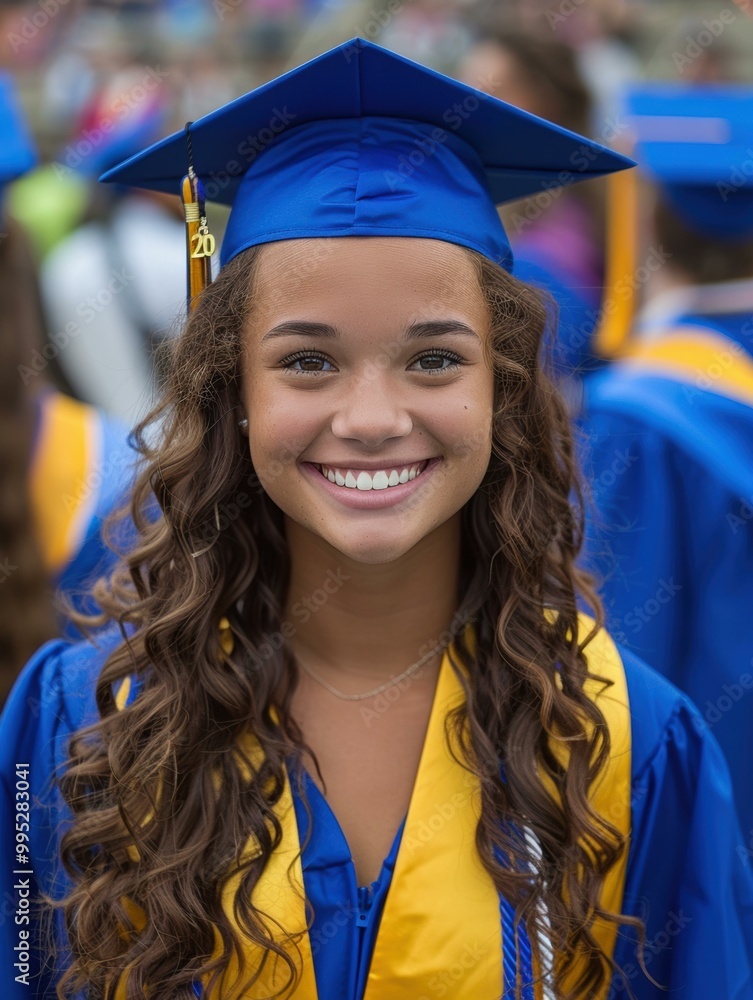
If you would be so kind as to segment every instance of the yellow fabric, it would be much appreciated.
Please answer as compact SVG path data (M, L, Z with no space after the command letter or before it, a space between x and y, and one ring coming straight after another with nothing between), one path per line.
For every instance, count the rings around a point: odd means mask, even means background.
M606 357L612 356L618 352L627 338L635 311L636 285L635 273L638 241L637 223L638 215L637 170L630 169L618 172L607 177L605 253L605 272L600 321L594 335L594 347L597 354Z
M99 425L96 410L62 394L51 392L41 398L39 434L30 471L30 497L37 534L46 568L51 575L56 575L69 563L81 545L96 497L96 491L87 486L86 477L93 463L99 444Z
M621 362L640 370L685 382L697 388L720 394L753 406L753 361L743 347L721 334L704 327L684 326L668 330L650 341L631 344L621 355Z
M444 653L422 755L395 868L381 920L365 991L365 1000L418 1000L439 995L449 987L441 971L462 967L464 975L450 984L453 996L477 1000L498 1000L502 985L502 935L498 895L475 850L475 828L480 812L480 793L477 780L451 757L443 725L448 712L463 701L462 687ZM598 681L587 681L587 691L604 713L612 739L611 758L593 793L594 808L627 837L630 831L630 720L624 671L613 641L602 631L586 649L590 671L614 683L606 692ZM288 779L276 811L282 826L282 844L270 859L253 896L254 904L266 913L272 924L296 933L299 953L290 953L302 976L294 996L300 1000L318 1000L302 890L303 880L298 831ZM254 988L243 992L236 981L237 965L233 963L211 1000L235 1000L267 997L282 985L288 972L284 963L269 963ZM627 851L607 879L602 898L603 906L616 912L622 907ZM223 885L223 907L230 916L239 881L237 871ZM611 955L616 934L610 925L595 929L601 945ZM253 762L259 753L250 733L242 747ZM260 949L249 946L246 953L250 969L258 966ZM144 926L144 913L130 905L137 931ZM129 689L124 682L117 696L118 707L124 706ZM251 857L258 847L249 839L243 857ZM590 619L582 618L582 637L591 629ZM115 1000L125 1000L123 983L116 988ZM564 743L554 749L566 760L567 748ZM607 996L606 989L593 999Z

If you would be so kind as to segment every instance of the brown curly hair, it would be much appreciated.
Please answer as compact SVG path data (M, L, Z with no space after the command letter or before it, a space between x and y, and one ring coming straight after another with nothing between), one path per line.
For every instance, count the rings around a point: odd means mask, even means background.
M105 661L95 689L100 721L72 735L60 787L73 817L61 840L61 858L73 888L56 906L62 910L73 959L56 986L61 999L86 986L91 997L106 996L113 983L127 973L127 997L192 998L192 979L208 977L211 992L234 954L242 962L243 945L223 910L219 889L250 835L258 838L259 855L245 860L234 912L241 935L287 962L291 978L278 997L295 988L295 964L251 903L252 891L282 834L273 809L284 788L284 763L307 749L289 710L297 675L294 657L286 645L260 657L265 639L280 627L290 570L281 513L261 489L238 425L241 343L259 247L234 258L205 292L173 351L163 399L134 432L143 461L130 508L140 539L109 581L100 581L94 592L104 615L133 632ZM477 850L495 885L526 920L535 947L540 900L547 905L562 997L591 996L609 980L613 965L592 934L596 918L638 925L638 921L603 912L598 901L604 877L626 850L623 835L589 808L589 790L609 758L610 738L600 707L582 690L589 673L577 627L577 594L589 603L599 624L602 611L589 579L575 566L583 529L576 469L566 410L538 360L548 312L540 293L469 250L492 318L490 352L496 376L492 455L484 481L462 511L461 606L475 618L476 653L461 636L454 642L468 701L452 719L466 765L481 781L482 813L477 829ZM543 849L534 880L520 865L500 865L494 848L521 862L521 845L503 840L504 819L529 825ZM237 752L240 736L249 726L263 754L258 767ZM119 712L114 691L130 675L139 693ZM223 615L229 618L235 640L233 653L222 654L218 624ZM145 913L144 929L135 927L123 900L134 901ZM570 748L566 767L550 749L553 736ZM149 442L145 431L159 421L159 434ZM223 953L212 958L217 932ZM249 989L258 970L246 970Z

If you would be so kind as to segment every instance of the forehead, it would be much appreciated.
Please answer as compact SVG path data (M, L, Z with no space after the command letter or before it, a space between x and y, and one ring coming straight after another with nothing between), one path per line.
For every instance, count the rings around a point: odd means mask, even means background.
M486 309L477 272L469 252L463 248L440 240L391 237L340 237L327 239L299 239L267 244L261 249L254 277L253 294L254 312L284 312L291 308L358 309L359 305L379 304L380 310L413 312L420 310L442 313L449 309L477 313Z

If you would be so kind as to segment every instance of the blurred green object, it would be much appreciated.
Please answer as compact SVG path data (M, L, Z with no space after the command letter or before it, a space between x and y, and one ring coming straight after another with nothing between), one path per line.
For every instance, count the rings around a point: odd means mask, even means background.
M40 260L59 242L79 225L83 218L89 204L89 191L87 181L75 172L60 164L52 163L40 167L30 172L9 186L6 193L6 206L11 215L26 228Z

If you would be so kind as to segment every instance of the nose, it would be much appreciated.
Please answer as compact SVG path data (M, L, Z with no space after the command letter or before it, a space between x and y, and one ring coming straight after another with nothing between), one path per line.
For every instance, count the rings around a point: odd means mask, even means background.
M349 380L347 385L343 387L332 419L331 428L333 435L339 439L356 441L375 449L389 439L407 437L413 429L413 421L406 404L404 383L401 387L386 373L373 370Z

